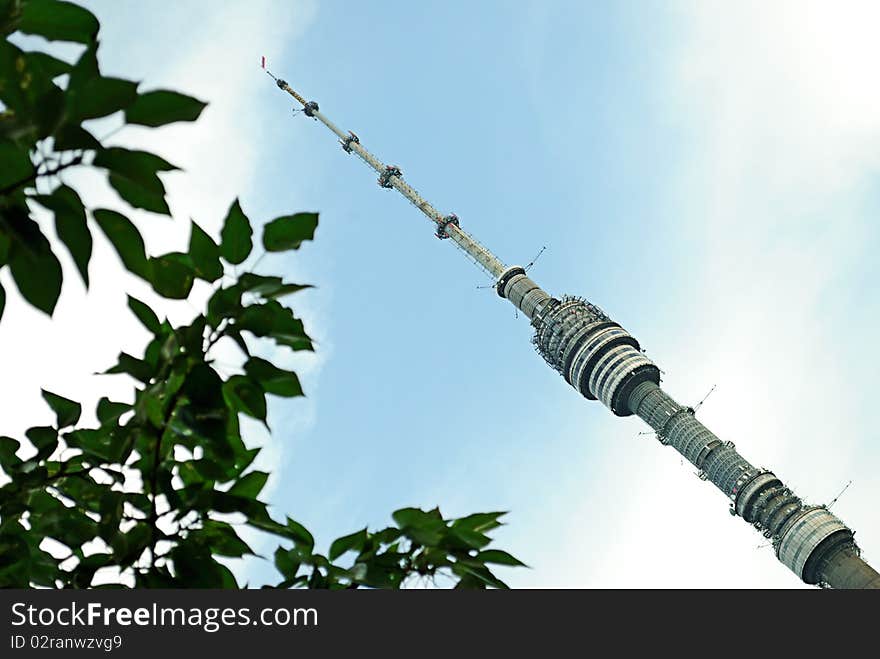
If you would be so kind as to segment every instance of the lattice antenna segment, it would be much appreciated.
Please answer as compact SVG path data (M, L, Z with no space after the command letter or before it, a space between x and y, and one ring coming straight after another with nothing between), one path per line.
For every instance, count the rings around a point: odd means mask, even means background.
M381 187L396 190L436 225L436 237L443 239L450 239L474 262L492 277L497 278L504 272L505 266L498 258L460 227L458 217L454 215L443 215L406 182L399 167L385 164L362 146L359 137L353 132L345 133L324 115L315 101L308 101L290 87L286 81L273 77L277 86L295 98L303 107L304 114L321 122L338 137L344 150L357 156L379 175L378 182Z

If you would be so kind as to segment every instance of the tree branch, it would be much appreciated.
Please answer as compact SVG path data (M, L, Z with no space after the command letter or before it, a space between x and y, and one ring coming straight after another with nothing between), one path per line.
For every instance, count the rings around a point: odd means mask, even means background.
M82 163L83 159L83 154L78 154L68 163L59 165L53 169L42 172L38 172L39 165L31 175L19 180L0 189L0 196L5 196L13 192L22 186L35 181L40 177L51 176L59 173L64 170Z

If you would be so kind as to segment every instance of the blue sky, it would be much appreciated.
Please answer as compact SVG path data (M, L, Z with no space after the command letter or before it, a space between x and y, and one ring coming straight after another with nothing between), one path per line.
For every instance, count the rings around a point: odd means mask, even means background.
M397 194L378 188L370 171L338 147L328 130L291 110L292 104L257 68L264 54L270 67L384 161L399 165L411 184L508 263L526 263L548 246L530 273L549 293L585 295L631 331L665 372L665 388L682 403L696 403L714 385L701 419L754 463L773 469L808 501L829 502L850 478L854 482L834 511L853 527L868 559L880 557L880 527L872 504L880 497L880 459L869 391L880 363L870 339L880 319L876 282L880 94L870 82L879 48L868 29L878 11L869 4L660 2L372 3L216 2L128 3L86 2L102 21L102 65L112 73L190 91L211 103L198 125L120 132L117 142L149 145L188 171L168 178L173 211L215 230L235 194L255 221L302 209L322 212L316 241L291 257L264 260L261 268L319 286L293 302L318 342L318 353L290 361L302 373L308 399L274 402L264 463L274 468L270 498L275 510L307 524L322 544L365 525L386 525L396 507L439 505L448 516L486 510L511 510L497 541L532 567L503 573L511 585L526 587L796 587L799 583L745 523L726 514L726 499L630 419L619 419L575 393L531 348L528 323L485 286L487 279L449 244L433 239L430 224ZM145 340L135 322L116 310L127 291L149 297L139 281L99 278L116 267L106 245L96 253L93 288L86 296L69 276L54 324L10 300L0 331L0 358L17 363L25 383L0 385L10 410L6 432L34 424L41 385L88 399L127 385L87 376ZM183 243L189 229L144 215L139 224L156 250ZM253 584L273 578L271 567L256 559L236 569ZM43 346L40 363L27 365L12 353L20 341ZM78 341L77 355L61 350L59 332ZM113 203L111 194L94 184L92 203ZM102 317L107 335L98 336L83 318ZM267 441L258 428L248 427L253 441Z

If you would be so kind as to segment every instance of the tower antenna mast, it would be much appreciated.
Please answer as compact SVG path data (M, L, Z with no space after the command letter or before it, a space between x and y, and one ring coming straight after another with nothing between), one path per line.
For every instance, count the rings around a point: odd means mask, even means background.
M671 446L696 467L701 478L714 484L730 501L730 514L741 517L770 539L778 559L806 583L835 588L880 588L880 574L862 559L852 531L824 505L808 505L769 470L754 466L738 453L732 442L722 440L695 418L694 408L678 404L660 386L660 369L641 351L639 341L595 305L577 296L551 296L527 276L525 267L505 264L461 227L457 215L441 213L405 181L399 166L385 164L365 149L355 132L343 132L322 113L317 102L306 100L284 80L276 77L266 70L279 88L295 98L304 114L324 124L338 139L344 151L356 156L377 173L380 187L397 190L433 223L436 238L449 239L493 279L496 292L528 317L535 330L533 344L544 360L587 400L598 400L617 416L637 415L651 427L662 444Z

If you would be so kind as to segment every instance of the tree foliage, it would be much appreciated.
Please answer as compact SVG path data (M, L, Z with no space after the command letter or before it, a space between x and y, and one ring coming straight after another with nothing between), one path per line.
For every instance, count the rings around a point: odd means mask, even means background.
M87 288L95 230L112 244L124 268L149 283L161 297L187 299L197 278L215 286L204 311L184 325L173 326L142 301L129 296L128 306L152 337L139 357L122 352L106 373L127 375L136 383L131 402L100 399L95 408L96 424L81 424L82 405L59 392L41 392L55 416L54 425L29 428L23 440L0 436L0 468L8 481L0 488L0 586L89 587L102 567L118 584L145 587L238 587L238 583L222 559L254 554L240 533L246 527L276 536L282 542L272 558L281 576L279 587L342 588L360 587L399 588L413 578L451 577L458 587L505 587L489 566L522 564L506 552L486 548L503 512L482 513L446 520L437 509L404 508L393 513L394 526L371 532L365 528L333 541L326 554L319 553L311 533L292 518L275 519L260 496L270 475L251 467L260 449L247 447L238 422L243 415L268 425L267 396L293 398L305 395L297 374L254 354L261 342L271 342L284 351L313 351L312 341L287 299L308 287L244 267L254 248L253 226L237 199L230 205L218 241L193 222L187 251L148 255L140 231L127 215L116 210L87 208L79 193L62 178L69 169L89 167L104 171L109 184L131 208L169 215L161 174L177 169L157 154L104 144L84 122L120 113L126 123L157 127L173 122L197 120L205 103L169 89L140 92L138 83L101 75L97 57L98 20L83 7L57 0L0 0L0 231L0 271L7 268L22 298L51 316L63 287L58 247L64 247ZM291 252L314 237L319 215L299 212L267 222L258 241L267 252ZM63 61L43 52L22 50L8 39L17 32L83 44L76 62ZM241 367L229 376L217 370L215 348L223 340L232 341L241 352ZM33 213L38 206L53 216L57 241L48 239ZM67 548L64 556L48 550L47 538ZM7 294L0 285L0 320Z

